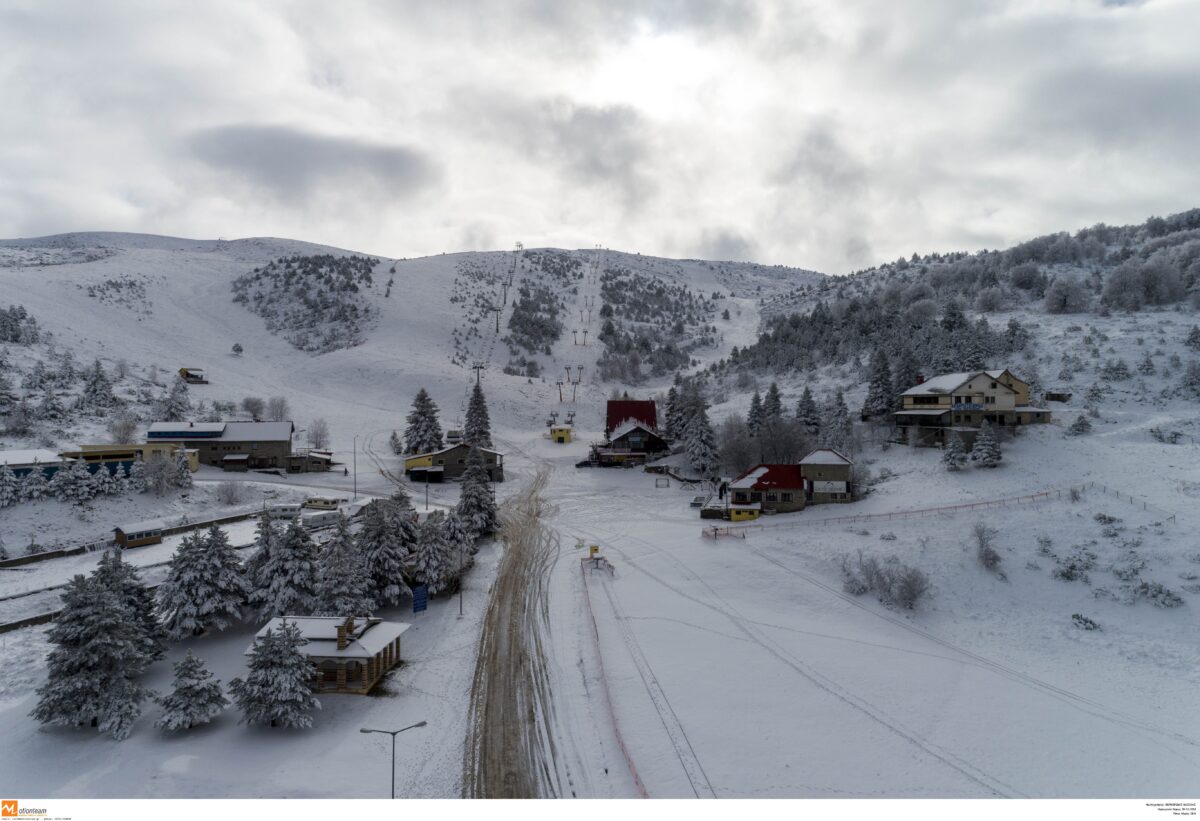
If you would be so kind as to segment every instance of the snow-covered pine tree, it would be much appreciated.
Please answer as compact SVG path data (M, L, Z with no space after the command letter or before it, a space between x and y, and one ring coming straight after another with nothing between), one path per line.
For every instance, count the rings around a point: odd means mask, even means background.
M477 448L472 448L469 452L461 486L460 498L456 509L466 528L470 531L472 544L480 537L492 534L498 526L497 510L482 455Z
M660 426L660 431L665 438L669 441L675 439L678 435L676 428L677 417L678 413L678 397L679 393L674 384L668 390L665 402L662 424Z
M245 679L237 678L231 680L228 689L234 701L243 714L242 723L260 723L272 726L309 728L312 724L312 712L321 707L312 690L313 665L301 649L307 643L296 624L286 621L256 640L248 662L249 671Z
M758 436L761 430L763 422L763 410L762 399L757 388L752 395L746 421L748 431L752 437Z
M487 403L478 380L472 391L465 417L464 426L462 433L464 443L473 447L489 448L493 447L490 432L490 421Z
M461 582L462 575L472 564L475 551L473 535L457 510L451 510L445 517L443 534L447 549L447 583L452 588L456 588Z
M805 436L814 437L819 433L821 422L820 414L810 388L806 386L797 404L796 411L796 419L800 426L802 432Z
M183 448L179 448L176 455L175 464L174 484L181 489L187 489L193 487L193 477L189 465L187 454Z
M891 369L887 355L882 348L877 348L872 355L868 388L862 411L864 417L875 420L887 418L891 413L896 403L893 392L894 384Z
M841 389L838 389L825 408L818 436L818 440L823 447L830 448L845 453L849 451L852 438L853 423Z
M86 406L92 409L99 410L110 408L117 402L112 390L112 383L100 362L97 358L85 375L82 398Z
M783 406L781 393L776 382L772 381L762 401L762 425L765 426L781 418L783 414Z
M67 464L61 464L48 484L48 491L60 502L75 503L85 503L95 497L95 486L92 475L85 462L81 459Z
M195 656L189 650L183 659L174 666L174 680L171 694L155 699L165 712L155 723L156 727L172 731L190 729L195 726L208 723L230 703L222 693L220 684L205 667L203 660Z
M893 407L896 411L902 407L901 395L907 390L917 385L921 378L919 364L909 346L905 345L900 347L893 362Z
M49 482L42 467L34 467L26 475L21 478L20 493L22 501L36 501L44 498L50 493Z
M688 420L685 435L685 452L691 467L703 480L713 479L719 474L720 458L715 442L715 436L707 412L707 406L702 397Z
M998 466L1002 458L1000 445L989 422L984 420L976 437L971 454L971 460L978 463L980 467L989 468L994 468Z
M131 615L134 624L139 628L141 635L141 645L147 665L163 657L166 646L166 632L158 618L154 594L144 583L136 566L123 561L120 548L115 547L105 551L92 574L91 579L113 591Z
M254 548L243 565L243 573L251 589L251 598L253 598L256 583L261 569L269 557L272 545L280 536L278 529L274 524L268 510L264 507L256 525Z
M182 377L177 376L155 403L154 410L157 421L183 421L191 411L191 405L188 395L188 385Z
M11 435L24 435L32 431L34 420L34 412L26 397L21 397L16 403L8 417L5 427L6 432Z
M298 519L294 519L281 536L274 543L256 578L256 589L252 600L259 608L260 619L269 619L273 617L309 614L313 605L317 581L316 572L316 546L308 532L300 523Z
M966 464L968 460L967 452L960 436L953 432L948 432L946 445L942 457L942 461L948 471L955 472L960 471Z
M325 544L321 552L318 567L315 614L325 616L366 616L377 608L372 595L372 584L367 572L363 556L350 532L348 519L343 515L339 515L332 536Z
M1194 360L1187 364L1180 379L1180 387L1185 395L1195 399L1200 399L1200 361Z
M48 679L37 691L39 701L30 715L41 723L58 726L92 726L121 740L127 737L140 712L146 692L136 681L146 664L137 623L115 593L102 583L76 575L68 584L62 596L62 609L48 633L48 639L54 647L47 657Z
M1145 351L1143 357L1139 363L1138 368L1138 372L1143 375L1154 375L1157 371L1151 355L1149 351Z
M97 496L106 496L119 494L121 490L121 482L116 478L108 465L101 463L97 468L96 472L92 476L92 482L94 491ZM121 465L117 464L112 466L119 470Z
M1200 326L1196 325L1193 325L1188 334L1185 340L1185 345L1194 351L1200 352Z
M194 533L184 538L172 560L166 579L157 590L158 606L166 632L173 638L180 639L210 630L222 630L240 619L251 592L251 586L236 554L224 531L214 525L204 534Z
M60 421L65 419L68 414L66 409L53 387L47 386L37 408L37 417L43 421Z
M406 418L407 425L404 437L406 453L427 453L443 448L443 435L438 416L438 408L425 389L421 388L414 399L413 408Z
M364 509L360 530L356 536L359 551L363 557L374 600L378 607L394 606L411 594L404 580L407 564L417 539L415 515L408 503L407 497L375 500Z
M1086 414L1080 414L1068 428L1069 433L1074 436L1083 435L1091 432L1093 427Z
M403 445L397 432L393 430L390 435L389 440L389 444L393 452L398 455L403 453L404 451Z
M443 511L432 511L418 527L417 542L413 551L410 564L412 580L419 585L426 585L429 595L435 595L446 589L447 575L451 567L449 546L445 540L444 515Z
M137 459L129 466L128 479L131 491L138 493L144 493L148 488L148 480L146 468L146 463L141 459Z
M0 466L0 509L17 504L21 500L20 481L12 470L6 463Z

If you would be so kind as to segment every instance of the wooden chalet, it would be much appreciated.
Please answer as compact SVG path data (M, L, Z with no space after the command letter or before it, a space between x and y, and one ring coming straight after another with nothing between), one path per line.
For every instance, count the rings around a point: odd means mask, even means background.
M655 429L638 420L629 419L612 430L606 442L592 447L592 461L602 466L620 466L642 464L648 459L668 451L668 444Z
M301 648L314 666L312 685L314 690L323 693L368 694L388 672L400 662L400 637L411 626L406 623L384 621L378 618L362 617L286 616L272 619L256 633L255 641L280 627L285 621L298 627L307 643ZM250 655L254 648L253 643L244 653Z
M984 421L996 427L1012 427L1033 424L1048 424L1051 420L1050 410L1030 405L1030 386L1007 369L984 371L973 371L938 375L907 390L901 395L902 407L892 415L897 427L905 432L913 430L918 444L939 444L945 441L947 430L955 430L965 435L963 439L970 442Z
M744 472L728 484L730 520L738 521L757 518L763 512L775 513L802 510L805 504L804 480L800 465L790 464L758 464Z
M403 469L410 480L420 482L438 482L461 479L466 472L470 446L464 443L459 443L435 452L405 456ZM503 465L503 454L487 448L479 448L490 480L494 482L504 482Z

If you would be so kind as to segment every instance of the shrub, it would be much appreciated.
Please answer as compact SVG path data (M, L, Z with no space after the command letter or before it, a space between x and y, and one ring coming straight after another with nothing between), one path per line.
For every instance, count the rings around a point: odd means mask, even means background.
M1171 608L1181 606L1184 602L1180 596L1160 583L1143 581L1132 589L1134 596L1148 599L1158 607Z
M845 591L853 595L862 595L868 592L874 592L881 602L898 606L905 609L914 609L917 603L929 594L931 587L928 577L918 569L901 563L893 556L882 562L873 557L866 557L860 550L854 560L844 555L842 562Z
M1072 615L1072 621L1077 628L1090 631L1100 630L1100 625L1093 620L1081 614L1076 613Z
M1001 579L1005 579L1007 575L999 568L1003 557L995 550L994 543L997 531L980 522L974 525L972 533L976 544L976 554L980 563L984 568L997 574Z
M241 483L235 481L228 480L222 481L217 484L215 496L217 501L221 504L226 505L231 505L239 503L243 497L243 487Z

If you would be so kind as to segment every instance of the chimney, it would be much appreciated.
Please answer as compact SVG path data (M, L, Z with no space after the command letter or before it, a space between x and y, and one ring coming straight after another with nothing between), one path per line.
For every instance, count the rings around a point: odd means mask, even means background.
M337 650L344 650L348 644L346 625L344 623L337 626Z

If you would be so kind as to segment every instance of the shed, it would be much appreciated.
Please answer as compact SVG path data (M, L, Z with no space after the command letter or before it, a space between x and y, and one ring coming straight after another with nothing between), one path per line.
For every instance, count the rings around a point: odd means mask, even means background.
M129 548L159 543L163 542L163 529L168 525L161 519L136 522L114 528L114 540L121 548Z
M550 428L550 437L551 441L560 444L570 443L572 440L572 426L568 425L552 425Z

